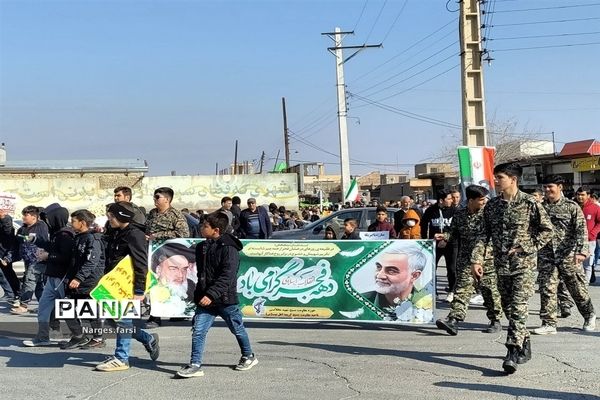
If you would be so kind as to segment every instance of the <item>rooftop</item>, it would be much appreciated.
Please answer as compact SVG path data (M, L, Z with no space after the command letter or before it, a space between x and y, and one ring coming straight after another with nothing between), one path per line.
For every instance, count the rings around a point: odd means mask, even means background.
M10 160L6 162L5 166L0 166L0 173L39 172L44 172L48 173L57 172L103 172L107 173L112 172L148 172L148 166L146 160L139 159L98 159L76 160Z

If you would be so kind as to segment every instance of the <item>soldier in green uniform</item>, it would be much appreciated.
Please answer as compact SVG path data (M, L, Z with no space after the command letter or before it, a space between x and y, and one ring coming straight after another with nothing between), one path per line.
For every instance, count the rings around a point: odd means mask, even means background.
M485 332L490 333L496 333L502 330L500 320L502 312L500 297L497 285L497 276L493 263L493 252L491 245L487 246L483 264L484 274L480 281L475 281L471 272L470 264L472 252L479 234L483 216L483 208L486 203L489 192L484 186L470 185L465 190L467 201L466 207L459 209L454 215L449 233L435 234L435 240L445 240L456 245L458 249L457 266L457 281L451 306L451 310L446 319L440 319L436 321L437 327L446 331L451 335L457 335L459 323L465 319L471 297L476 286L480 288L487 311L487 316L490 321L489 325Z
M501 194L488 202L484 209L483 221L480 234L471 257L472 271L477 280L484 276L485 249L488 241L492 241L495 268L498 275L498 287L504 312L509 321L506 345L508 351L502 367L509 375L517 371L517 364L527 362L531 357L531 345L526 325L528 314L528 302L534 291L535 275L537 264L537 252L551 240L553 232L552 224L544 208L531 196L519 190L518 182L522 175L522 167L515 163L506 163L495 166L494 173L496 188Z
M588 237L586 224L582 210L576 202L565 198L562 192L564 180L560 175L551 175L544 178L545 201L543 205L554 227L554 238L540 250L539 255L540 296L541 300L540 315L542 326L533 330L533 334L556 334L557 316L557 291L560 277L585 321L583 327L583 331L594 331L596 317L587 286L587 281L583 268L583 262L589 255Z

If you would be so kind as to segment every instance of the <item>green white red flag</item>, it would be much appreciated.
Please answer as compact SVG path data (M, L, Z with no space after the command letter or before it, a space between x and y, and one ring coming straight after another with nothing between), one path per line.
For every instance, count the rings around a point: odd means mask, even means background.
M358 183L355 177L351 182L350 186L344 198L344 203L347 202L356 202L360 200L358 184Z
M461 185L463 189L472 184L480 185L489 189L492 194L495 194L493 172L494 164L495 148L491 147L473 147L459 146L458 151L459 165Z

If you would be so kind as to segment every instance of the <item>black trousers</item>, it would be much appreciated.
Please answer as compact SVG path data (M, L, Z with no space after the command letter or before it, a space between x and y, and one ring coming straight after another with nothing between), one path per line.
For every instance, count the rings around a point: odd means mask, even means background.
M15 296L18 296L20 292L20 282L15 271L14 271L12 263L9 263L5 266L0 263L0 267L8 282Z
M456 281L456 270L457 248L452 245L445 245L447 246L442 248L436 247L436 268L441 257L444 257L446 265L447 272L448 286L451 292L453 292L455 287Z

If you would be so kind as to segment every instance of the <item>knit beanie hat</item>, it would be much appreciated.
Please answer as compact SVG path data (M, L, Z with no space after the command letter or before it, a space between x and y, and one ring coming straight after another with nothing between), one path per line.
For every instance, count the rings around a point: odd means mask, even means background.
M124 223L128 223L132 221L135 213L131 203L127 202L119 202L111 204L106 211L114 215L115 218L120 222Z

